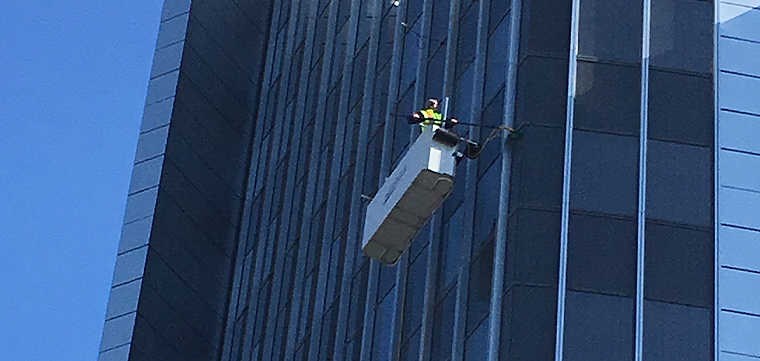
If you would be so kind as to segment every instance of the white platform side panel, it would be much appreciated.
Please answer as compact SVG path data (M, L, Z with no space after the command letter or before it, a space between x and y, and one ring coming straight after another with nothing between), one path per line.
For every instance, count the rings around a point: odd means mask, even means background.
M387 265L395 265L412 240L453 189L454 183L455 154L456 149L433 140L433 135L436 127L428 127L417 139L379 190L368 207L363 236L362 249L365 254Z

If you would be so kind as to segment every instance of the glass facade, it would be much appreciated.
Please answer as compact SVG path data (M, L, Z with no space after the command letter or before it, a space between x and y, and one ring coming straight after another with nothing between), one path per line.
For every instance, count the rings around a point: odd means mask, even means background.
M759 272L758 263L736 251L754 247L760 224L729 210L729 220L716 217L718 187L728 186L726 198L749 189L750 197L734 196L751 211L760 184L729 172L719 184L716 164L751 164L760 152L755 143L727 131L725 144L717 148L715 103L720 103L721 125L760 134L754 122L760 113L737 93L716 99L715 48L715 4L701 0L570 1L548 0L275 0L242 7L241 1L195 0L181 16L192 26L175 79L178 84L168 132L152 114L160 114L168 85L158 82L150 87L145 123L149 125L137 156L142 169L155 168L155 143L167 148L156 195L150 192L149 176L136 177L141 189L133 198L184 220L179 229L154 216L128 209L124 241L139 252L119 255L125 266L146 274L120 273L112 295L130 293L145 310L108 315L101 360L124 355L136 360L164 346L168 360L191 359L181 346L198 341L198 359L226 361L277 360L299 361L346 360L398 361L593 360L669 361L716 360L718 346L716 320L728 312L726 324L748 322L737 315L760 311L741 298L728 311L718 304L716 264L729 270L727 285L748 283L740 272ZM367 206L420 132L402 117L422 105L427 98L450 97L450 116L485 127L456 126L458 134L484 142L493 127L512 124L522 132L522 139L488 143L479 158L458 162L454 191L421 230L397 265L389 268L361 254L361 241ZM737 36L726 37L726 82L742 82L760 75L738 55L743 45L760 53L756 39L743 42ZM218 34L213 21L238 11L248 23L255 17L257 60L252 64L223 61L235 55L235 44L254 44L230 17ZM160 322L159 307L185 327L175 338ZM717 229L732 235L723 261L717 259ZM119 334L107 339L110 325L135 328L131 341ZM158 273L178 274L177 279L156 279ZM208 165L201 171L187 172L196 162ZM139 198L145 187L157 201ZM215 58L203 46L221 48ZM157 340L151 349L140 345L150 339ZM179 43L160 39L161 47Z

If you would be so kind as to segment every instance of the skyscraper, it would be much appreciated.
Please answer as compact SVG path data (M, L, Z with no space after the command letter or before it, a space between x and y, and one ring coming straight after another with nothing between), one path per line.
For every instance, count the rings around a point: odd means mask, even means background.
M752 360L760 358L760 148L760 12L757 1L639 0L632 1L482 0L167 0L164 6L99 360L424 360L690 360ZM455 132L483 142L490 126L506 125L521 129L522 139L490 142L477 160L464 160L457 165L454 191L437 211L396 266L387 267L362 255L360 243L367 205L420 132L401 118L430 98L450 98L450 113L462 122L486 126L457 126Z

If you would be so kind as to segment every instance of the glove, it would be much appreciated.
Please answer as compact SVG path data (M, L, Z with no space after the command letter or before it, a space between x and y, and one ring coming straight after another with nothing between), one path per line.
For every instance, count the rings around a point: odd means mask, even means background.
M454 127L458 122L458 120L454 118L447 119L444 125L444 129L450 129Z
M418 112L416 112L407 117L408 124L418 124L424 121L423 115Z

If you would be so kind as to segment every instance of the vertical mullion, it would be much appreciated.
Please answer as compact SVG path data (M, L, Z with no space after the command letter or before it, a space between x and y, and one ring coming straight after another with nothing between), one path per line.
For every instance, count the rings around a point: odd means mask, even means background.
M459 13L460 2L465 0L450 0L450 4L448 28L449 30L447 40L446 58L445 62L443 78L443 92L445 98L451 94L453 85L456 81L455 77L456 57L458 33Z
M579 14L580 0L572 0L572 15L571 19L568 82L564 156L561 224L557 304L557 322L555 346L555 361L563 360L566 289L567 257L568 244L570 181L571 172L574 113L574 105L576 89L578 46L579 36Z
M423 298L424 309L420 329L420 336L419 360L424 361L428 361L431 355L430 349L432 344L433 327L433 319L435 300L435 292L437 279L438 261L440 246L440 232L436 232L438 225L441 221L441 211L440 208L433 215L430 221L430 232L429 230L430 243L428 247L428 263L425 290ZM424 98L427 86L426 81L427 68L430 46L430 33L432 25L433 0L425 0L423 4L422 22L422 46L420 50L420 66L417 73L417 82L415 92L415 104L420 104Z
M507 229L509 206L509 196L511 161L511 154L508 149L506 136L501 140L502 154L502 163L499 202L499 216L497 220L497 231L495 243L491 300L490 305L490 310L487 361L499 361L502 312L504 281L507 245ZM507 70L505 85L504 115L503 122L505 126L513 128L514 124L517 74L517 62L519 50L519 45L521 10L522 0L511 0L510 13L510 31Z
M642 361L643 355L643 318L644 306L645 244L646 204L646 173L648 126L648 101L650 46L651 22L651 0L643 0L642 54L641 61L641 84L640 127L638 205L637 234L637 258L636 293L635 326L635 361Z
M464 356L466 335L467 311L469 299L469 284L474 237L474 227L476 208L475 199L477 195L476 191L479 160L467 161L465 183L466 192L464 196L465 217L462 243L463 247L457 284L454 325L454 332L452 346L452 361L461 361ZM487 44L488 27L487 23L490 6L490 1L480 1L478 11L478 27L476 41L476 54L473 65L473 81L470 90L472 94L470 108L470 121L474 122L479 118L483 104L482 98ZM480 127L469 127L469 139L480 139ZM458 29L460 21L458 12L454 19ZM455 42L459 39L450 39Z
M391 89L389 93L388 113L396 113L396 111L399 99L398 94L401 72L406 49L407 35L404 24L409 4L409 0L404 0L404 4L398 8L396 20L396 29L394 35L394 58L391 64ZM403 327L403 322L404 302L406 294L406 282L410 257L409 250L407 250L398 263L396 275L396 287L394 307L394 320L392 324L391 353L391 361L398 361L401 341L401 331ZM414 127L409 127L407 134L409 135L410 145L414 142ZM391 144L391 158L393 153L393 148L396 144ZM394 126L397 118L393 117Z
M714 282L713 297L714 301L713 310L713 356L715 361L720 360L720 347L719 340L720 318L720 299L719 294L721 262L720 258L719 237L720 226L719 215L719 206L720 174L719 170L720 150L719 122L720 118L719 97L719 93L720 59L719 55L720 45L720 13L721 1L714 1L714 15L713 38L714 43L713 56L713 83L714 117L714 136L713 140L714 162L713 196L714 218L713 230L714 234Z

